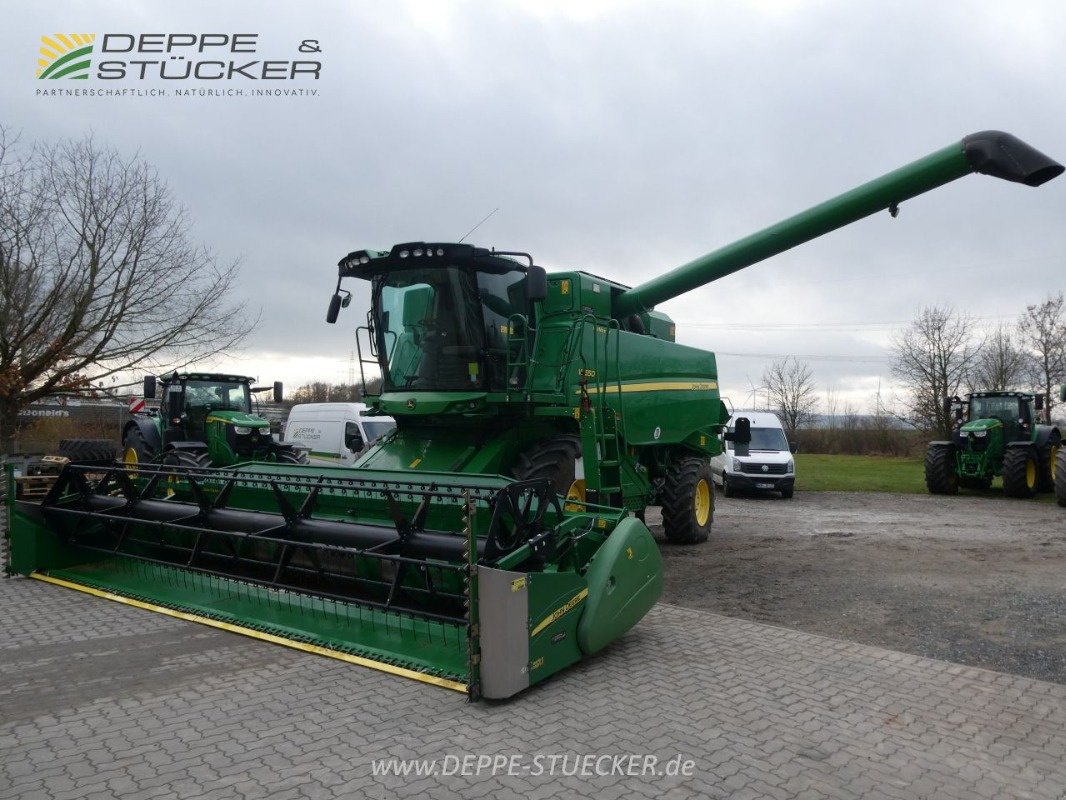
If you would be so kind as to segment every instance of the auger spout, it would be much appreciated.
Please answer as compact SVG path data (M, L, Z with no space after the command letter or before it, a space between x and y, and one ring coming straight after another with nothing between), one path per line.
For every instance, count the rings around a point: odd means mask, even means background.
M1055 178L1065 170L1063 166L1012 135L1001 131L983 131L966 137L960 141L771 226L685 264L667 273L619 294L614 301L614 317L619 318L649 310L656 305L880 211L894 211L902 202L975 172L1035 187Z

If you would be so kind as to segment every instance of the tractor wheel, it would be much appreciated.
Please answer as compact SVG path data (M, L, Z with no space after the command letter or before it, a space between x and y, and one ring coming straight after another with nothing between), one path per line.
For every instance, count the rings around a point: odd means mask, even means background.
M1059 506L1066 507L1066 449L1060 448L1057 454L1055 465L1055 494L1056 500Z
M115 459L115 448L112 441L105 439L65 439L60 441L58 451L59 455L68 458L73 464L98 465L111 465Z
M550 480L557 494L569 496L573 488L576 497L576 463L581 454L581 447L578 435L558 434L544 439L520 454L512 473L518 480L543 479ZM584 499L582 482L580 499Z
M164 466L198 469L210 466L210 460L209 455L205 452L196 452L185 450L171 450L166 453L161 461Z
M306 451L302 450L279 450L276 454L276 463L308 464L309 460Z
M929 492L935 494L953 495L958 493L959 483L955 468L955 448L952 444L932 443L928 446L925 461L925 482Z
M709 464L701 458L684 458L677 462L669 469L661 495L662 515L664 531L667 540L675 544L696 544L707 540L712 526L714 507L713 479Z
M140 463L152 462L155 458L155 453L146 441L140 429L132 426L123 437L122 448L122 461L129 467L133 467Z
M1029 498L1036 494L1039 481L1039 461L1036 451L1033 447L1010 447L1004 455L1003 468L1003 485L1005 494L1012 497Z
M1056 461L1061 448L1061 441L1057 438L1051 438L1040 451L1038 487L1038 492L1051 492L1055 490Z

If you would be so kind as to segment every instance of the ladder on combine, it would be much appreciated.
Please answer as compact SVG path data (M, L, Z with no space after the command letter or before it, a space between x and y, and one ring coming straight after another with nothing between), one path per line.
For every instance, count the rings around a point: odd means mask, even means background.
M611 319L606 326L594 322L592 379L594 383L595 400L591 403L590 413L582 425L582 445L587 466L585 470L587 491L596 492L597 503L612 502L613 496L622 494L621 453L621 442L624 438L624 431L620 420L622 397L620 371L620 359L617 351L620 345L619 327L617 321ZM608 365L612 362L607 353L613 340L616 349L613 376L608 375ZM616 391L619 407L618 412L607 403L607 396L610 391ZM602 353L599 344L601 332L603 340Z

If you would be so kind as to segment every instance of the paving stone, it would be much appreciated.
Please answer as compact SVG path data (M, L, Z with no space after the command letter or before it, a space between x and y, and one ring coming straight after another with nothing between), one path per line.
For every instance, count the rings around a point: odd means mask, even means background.
M22 579L0 580L0 798L181 798L509 797L544 800L582 795L620 800L662 797L759 798L907 798L1022 797L1060 799L1066 789L1066 687L660 604L625 639L508 703L469 704L459 695ZM392 757L438 759L464 755L575 756L654 754L662 765L677 754L696 763L692 777L502 774L374 777L371 760Z

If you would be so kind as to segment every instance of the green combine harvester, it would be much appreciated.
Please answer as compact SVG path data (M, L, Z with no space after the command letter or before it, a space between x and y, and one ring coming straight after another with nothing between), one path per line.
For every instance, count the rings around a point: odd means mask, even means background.
M352 278L370 281L372 304L360 337L383 380L381 394L368 401L398 427L350 468L248 463L220 469L160 465L68 466L42 503L11 502L9 571L462 691L471 697L507 698L603 648L637 623L661 595L662 569L658 546L641 517L647 505L662 506L665 535L675 543L692 543L708 537L714 509L709 459L720 451L730 413L720 398L714 354L674 342L674 325L655 305L878 211L893 212L904 201L975 171L1037 187L1064 168L1006 133L980 133L634 288L578 270L547 275L528 255L446 243L407 243L385 251L359 250L342 259L328 322L352 299L340 282ZM745 448L745 420L736 420L734 437L738 450Z

